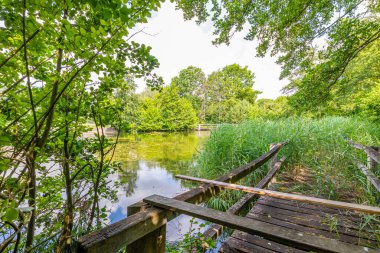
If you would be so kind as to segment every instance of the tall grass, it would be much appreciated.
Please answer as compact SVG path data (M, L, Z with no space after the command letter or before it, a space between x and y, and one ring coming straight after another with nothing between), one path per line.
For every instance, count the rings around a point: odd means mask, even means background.
M205 144L202 153L198 156L194 172L197 176L207 178L214 178L225 173L258 157L268 151L270 143L286 141L291 141L280 153L280 157L285 154L287 158L281 173L290 173L297 168L301 167L311 174L311 180L305 185L300 185L299 190L307 189L309 195L319 196L336 200L347 199L347 194L355 202L376 205L376 199L380 196L371 188L367 187L366 178L356 166L356 158L366 163L366 158L363 152L353 148L344 141L343 136L366 145L375 145L380 146L380 126L370 122L354 118L338 117L327 117L318 120L297 118L274 120L258 120L249 121L239 125L224 125L213 131L209 139ZM227 191L212 200L207 204L217 209L226 210L240 195L235 192ZM255 184L266 174L267 167L263 166L240 184Z

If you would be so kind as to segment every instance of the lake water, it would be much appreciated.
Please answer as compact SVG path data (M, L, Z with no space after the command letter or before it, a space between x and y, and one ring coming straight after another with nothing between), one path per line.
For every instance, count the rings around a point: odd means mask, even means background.
M111 224L127 216L127 206L135 203L150 195L155 194L171 197L188 190L179 180L175 178L175 174L189 174L189 166L192 161L192 157L202 149L202 145L209 135L208 131L198 131L187 133L154 133L134 134L121 136L114 155L114 160L122 163L122 171L110 178L112 180L117 180L121 182L121 186L117 193L118 197L117 203L104 203L111 211L109 217ZM167 224L167 241L173 241L180 239L183 234L188 232L190 217L182 215Z

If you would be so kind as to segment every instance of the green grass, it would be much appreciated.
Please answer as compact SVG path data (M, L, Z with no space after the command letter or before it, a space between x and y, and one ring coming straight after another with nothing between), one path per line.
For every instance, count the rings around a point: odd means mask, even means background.
M291 141L280 153L280 157L285 154L287 158L280 175L297 175L297 168L303 168L310 176L310 180L306 183L293 184L291 188L285 189L281 188L282 191L294 191L310 195L337 200L342 200L373 205L378 205L377 200L380 196L371 187L367 187L366 179L355 164L355 158L366 163L366 158L364 153L351 147L344 141L343 136L366 145L375 145L380 146L380 126L370 122L354 118L338 117L328 117L317 120L297 118L274 120L254 120L238 125L224 125L213 131L209 139L204 145L203 152L197 157L194 172L196 176L207 178L215 178L258 157L269 150L269 144L285 141ZM225 210L239 198L242 193L225 191L216 198L212 198L207 204L215 209ZM264 166L255 172L251 176L239 183L252 185L259 181L266 173L268 166Z

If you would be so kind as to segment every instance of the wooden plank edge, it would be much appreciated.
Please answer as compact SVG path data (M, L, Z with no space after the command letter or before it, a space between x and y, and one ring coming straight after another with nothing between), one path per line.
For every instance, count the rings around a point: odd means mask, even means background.
M330 200L318 198L301 195L268 190L258 188L232 184L199 178L181 175L176 175L177 178L179 178L202 183L213 184L228 189L236 190L240 190L246 192L253 193L265 196L270 196L276 198L291 200L322 205L336 208L345 209L363 212L371 214L380 214L380 208L378 207L350 203Z

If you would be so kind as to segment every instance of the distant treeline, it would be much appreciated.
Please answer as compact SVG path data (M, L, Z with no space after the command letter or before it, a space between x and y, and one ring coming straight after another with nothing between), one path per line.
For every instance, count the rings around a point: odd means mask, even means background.
M372 62L380 59L378 49L371 47L358 56L358 59L353 62L341 79L339 84L332 94L318 105L305 107L308 101L301 101L295 89L286 96L281 96L275 99L257 99L257 95L261 92L253 89L255 74L246 67L235 64L229 65L206 76L202 69L192 66L182 70L172 80L170 84L158 91L147 90L140 94L136 94L133 89L117 96L124 105L124 110L121 127L123 130L152 131L158 130L173 131L193 129L197 123L238 123L251 119L260 118L273 119L293 116L311 118L317 118L329 115L352 116L360 116L380 122L380 84L373 74L365 71L361 64L365 65L374 70L379 67ZM284 90L291 91L297 80L293 80Z

